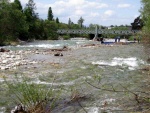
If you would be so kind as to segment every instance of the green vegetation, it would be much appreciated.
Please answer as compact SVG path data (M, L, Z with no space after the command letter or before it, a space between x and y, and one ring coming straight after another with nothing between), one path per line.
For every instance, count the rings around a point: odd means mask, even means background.
M82 29L84 20L81 16L80 19L79 18L78 23Z
M129 26L125 26L121 25L122 26L111 26L111 30L129 30ZM107 38L107 37L112 38L114 38L118 36L118 34L103 34L103 36ZM128 39L130 36L128 35L122 35L119 37Z
M58 38L58 34L56 33L57 29L68 29L70 28L75 29L79 29L84 20L82 18L80 19L82 23L78 24L74 24L72 21L71 24L67 24L59 22L59 18L54 19L53 13L51 7L49 7L47 19L44 20L39 18L38 13L35 12L36 8L36 5L33 0L29 0L24 9L23 10L19 0L14 0L14 2L9 2L8 0L4 0L0 2L0 46L5 45L11 44L11 42L16 42L20 40L27 41L31 41L35 39L42 40L57 40Z
M49 7L47 17L48 18L44 20L39 18L38 12L37 14L36 11L36 5L34 2L34 0L29 0L24 9L23 9L19 0L14 0L14 2L11 2L7 0L2 0L4 1L0 2L0 46L5 45L11 44L12 42L16 42L20 40L27 41L31 41L35 39L40 40L57 40L59 36L58 35L56 31L58 30L56 29L83 29L87 28L91 29L95 29L95 25L94 24L90 24L89 27L84 26L83 24L85 20L84 20L81 16L77 22L77 24L73 23L69 17L68 22L67 24L60 22L58 17L55 18L51 7ZM85 34L65 34L67 35L63 35L64 39L68 39L71 37L86 37L88 38L89 36ZM126 26L123 28L120 26L119 27L115 26L114 27L113 29L126 29L128 28ZM112 35L107 35L104 37L108 37L113 38L116 36ZM101 29L105 29L106 27L98 25Z
M48 19L49 21L53 21L54 20L53 17L52 9L53 8L49 7L48 14Z
M141 0L143 7L141 8L141 12L143 23L144 21L144 26L142 30L143 34L142 32L142 38L144 39L144 43L148 44L149 46L150 44L150 31L149 33L150 29L150 1L148 0Z
M14 80L12 81L10 81L5 78L5 82L8 87L10 100L12 100L12 103L15 105L22 104L26 109L29 113L31 112L32 113L39 112L43 112L45 111L45 107L49 102L49 108L46 109L53 109L54 105L55 105L55 101L58 99L61 92L60 90L54 91L52 87L54 85L49 86L49 87L45 85L37 84L33 83L28 81L28 79L22 76L23 77L20 77L16 75Z

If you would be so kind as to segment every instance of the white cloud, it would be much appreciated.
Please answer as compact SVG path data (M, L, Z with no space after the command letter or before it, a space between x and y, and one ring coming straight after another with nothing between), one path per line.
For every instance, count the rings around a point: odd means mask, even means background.
M131 7L135 5L135 1L133 5L131 1L132 0L126 0L126 2L131 3L131 4L123 3L125 0L109 0L111 1L105 0L34 0L37 10L34 11L38 13L39 13L39 17L46 20L48 12L48 8L51 7L54 15L54 18L58 17L60 22L64 22L67 23L69 18L75 23L77 23L78 19L82 16L85 21L84 20L84 25L88 25L91 23L103 25L108 25L108 24L112 25L121 24L130 24L134 19L133 15L137 15L138 13L138 7ZM27 0L20 0L22 6L26 6L24 5L29 1ZM136 3L139 3L140 5L140 0L136 0ZM129 15L133 17L128 19ZM126 10L122 10L122 8L126 8ZM121 19L123 18L128 18L126 19ZM15 0L10 0L13 1ZM119 11L118 9L119 7Z
M74 6L83 5L85 2L85 0L68 0L68 5L69 3L72 7L72 4Z
M86 13L82 10L76 10L75 13L75 15L77 15L81 16L85 14Z
M83 7L88 8L100 9L101 8L107 8L108 6L109 5L105 3L93 2L86 1L84 5L83 6Z
M101 15L97 12L91 12L90 15L92 17L97 17Z
M118 7L121 8L127 8L131 6L131 4L118 4Z
M108 10L104 12L105 15L110 17L111 16L115 14L116 13L112 10Z

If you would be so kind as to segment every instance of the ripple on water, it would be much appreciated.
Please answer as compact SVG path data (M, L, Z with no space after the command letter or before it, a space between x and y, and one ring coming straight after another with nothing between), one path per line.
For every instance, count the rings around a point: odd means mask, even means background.
M71 81L67 82L58 82L60 83L50 82L40 81L39 79L35 81L32 81L32 83L39 84L48 85L61 86L61 85L66 86L74 85L76 82L82 81L86 79L90 79L93 77L89 76L85 76L87 77L81 77Z

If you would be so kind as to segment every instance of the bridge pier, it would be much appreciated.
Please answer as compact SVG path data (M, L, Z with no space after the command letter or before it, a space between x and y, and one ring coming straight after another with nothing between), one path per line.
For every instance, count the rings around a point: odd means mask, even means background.
M95 30L95 35L93 39L95 41L97 41L98 37L98 29L96 25Z

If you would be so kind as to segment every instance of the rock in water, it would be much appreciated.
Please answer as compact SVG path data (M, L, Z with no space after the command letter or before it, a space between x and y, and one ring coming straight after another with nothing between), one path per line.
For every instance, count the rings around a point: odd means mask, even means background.
M9 52L10 50L4 48L0 48L0 52Z
M54 56L63 56L63 54L61 53L55 53Z

